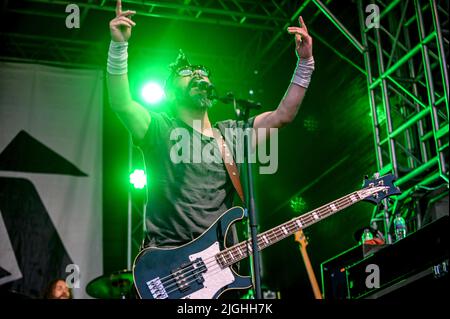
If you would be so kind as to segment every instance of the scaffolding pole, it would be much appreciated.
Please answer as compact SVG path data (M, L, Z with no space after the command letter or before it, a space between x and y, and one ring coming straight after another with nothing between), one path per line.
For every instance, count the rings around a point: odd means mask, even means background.
M365 25L365 11L361 0L357 3L359 15L359 24L362 40L364 62L366 70L369 101L372 115L376 164L380 173L393 173L398 178L397 185L404 189L404 193L395 199L393 205L386 201L381 209L374 209L370 223L380 223L388 236L388 242L391 242L390 233L392 217L395 213L402 213L400 202L412 197L414 193L424 185L443 184L448 192L448 165L446 155L448 151L448 126L449 122L448 101L448 78L446 57L448 53L448 40L442 32L442 22L439 16L445 12L436 1L430 0L429 4L422 6L420 0L393 2L381 13L380 28L370 28ZM386 122L384 126L380 122L378 104L382 104ZM381 2L375 1L375 5L384 6ZM413 19L408 16L411 12L415 13ZM346 33L351 31L339 29ZM411 38L418 42L413 44Z

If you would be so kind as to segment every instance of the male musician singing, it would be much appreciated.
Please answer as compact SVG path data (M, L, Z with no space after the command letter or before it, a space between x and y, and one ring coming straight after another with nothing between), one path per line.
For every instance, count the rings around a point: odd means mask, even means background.
M116 17L110 21L111 41L108 54L107 69L107 85L111 107L132 135L134 143L143 151L146 166L151 172L151 176L146 213L146 246L169 247L179 246L193 240L205 231L223 212L232 207L236 189L219 152L212 152L220 158L214 161L186 162L174 162L172 154L174 145L177 141L170 138L174 131L181 128L188 132L192 145L204 148L209 146L213 150L217 150L220 144L214 133L214 127L221 129L243 127L243 121L230 120L222 121L213 126L208 116L208 110L212 105L210 90L212 85L209 68L199 65L191 65L185 55L180 55L173 65L166 86L166 93L170 101L170 112L153 112L142 106L131 97L128 80L127 67L127 49L132 30L136 25L132 18L136 11L122 10L121 0L117 0ZM312 53L312 39L302 18L299 16L299 26L287 27L287 33L294 35L298 60L292 79L284 96L275 110L257 115L249 121L255 130L264 129L269 138L270 128L280 128L293 121L298 111L310 82L314 67L314 61Z

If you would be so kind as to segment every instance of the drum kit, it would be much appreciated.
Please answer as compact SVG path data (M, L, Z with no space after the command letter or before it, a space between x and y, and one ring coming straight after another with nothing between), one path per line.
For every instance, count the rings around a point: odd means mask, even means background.
M86 288L87 294L94 298L101 299L134 299L133 275L131 271L127 270L122 270L98 277L89 282Z

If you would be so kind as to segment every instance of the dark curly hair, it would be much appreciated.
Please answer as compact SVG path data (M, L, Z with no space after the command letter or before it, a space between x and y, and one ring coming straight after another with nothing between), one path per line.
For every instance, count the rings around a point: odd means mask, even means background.
M46 287L43 293L43 299L55 299L54 292L56 285L59 281L64 281L65 283L65 279L61 278L57 278L57 279L52 280ZM72 293L72 291L69 287L69 299L71 299L73 298Z
M175 61L169 65L170 73L169 77L166 80L165 86L165 90L166 92L170 90L171 90L173 82L174 77L175 79L176 71L178 70L182 67L191 65L185 54L182 49L179 49L179 52L177 57Z

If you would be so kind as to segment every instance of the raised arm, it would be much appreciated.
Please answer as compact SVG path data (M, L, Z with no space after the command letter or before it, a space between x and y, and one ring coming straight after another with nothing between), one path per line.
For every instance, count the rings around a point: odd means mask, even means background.
M151 120L150 115L144 107L132 99L129 86L127 71L127 61L128 55L127 51L128 45L128 40L131 35L131 30L136 24L130 17L137 12L130 10L122 12L121 0L118 0L116 6L116 17L110 21L111 42L108 54L107 77L107 85L109 98L111 107L132 135L138 140L143 138L147 130Z
M291 34L295 34L296 52L298 59L298 65L291 82L284 96L275 111L266 112L256 116L254 123L254 128L280 128L291 122L297 114L306 92L314 67L314 60L312 54L312 39L308 32L307 28L301 16L299 18L300 27L288 27L287 31ZM266 134L269 134L268 129Z

